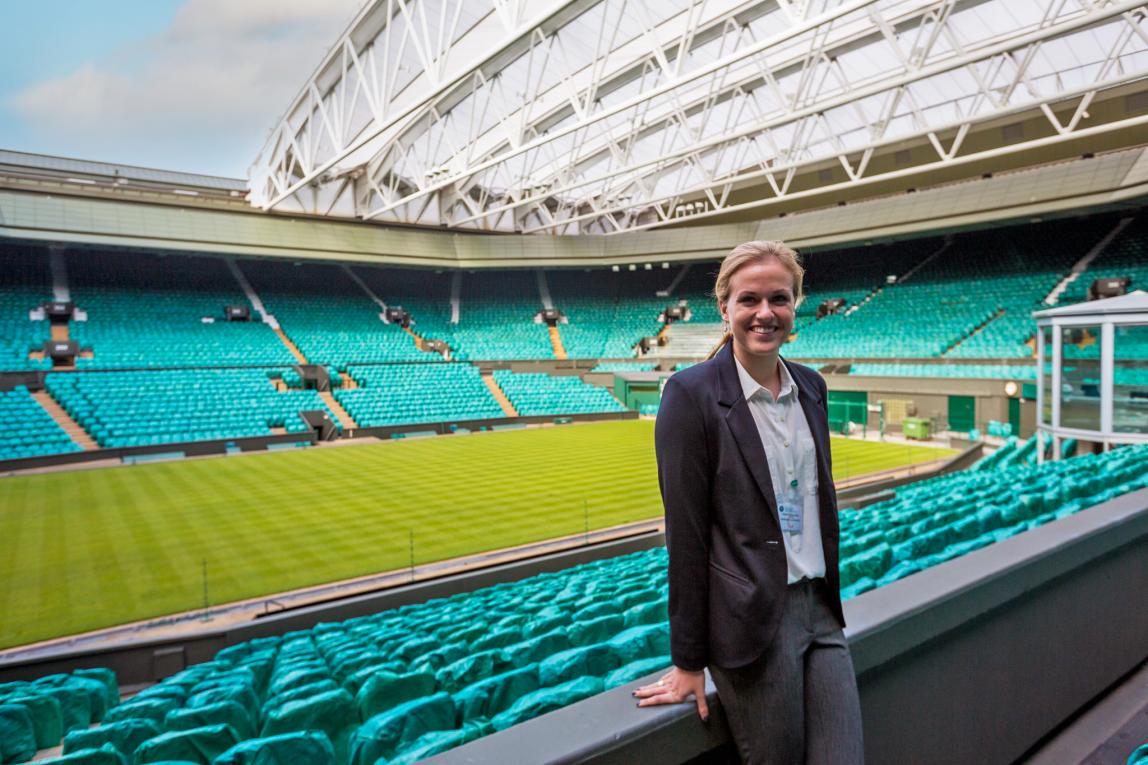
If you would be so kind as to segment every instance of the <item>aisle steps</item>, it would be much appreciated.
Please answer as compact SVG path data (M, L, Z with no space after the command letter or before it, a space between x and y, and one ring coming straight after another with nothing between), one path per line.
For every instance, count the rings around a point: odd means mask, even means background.
M559 330L557 326L549 326L548 331L555 358L559 360L566 360L568 356L563 344Z
M283 331L280 327L275 326L274 330L287 349L294 355L300 364L309 364L309 362L299 349Z
M483 381L491 392L495 399L499 404L506 416L511 417L518 417L519 415L517 411L511 403L491 373L482 374Z
M318 391L320 397L338 420L344 431L351 429L356 429L359 427L355 421L343 407L335 398L329 390L328 391Z
M32 396L70 438L84 450L95 450L100 448L94 439L84 430L82 426L73 419L46 390L33 391Z

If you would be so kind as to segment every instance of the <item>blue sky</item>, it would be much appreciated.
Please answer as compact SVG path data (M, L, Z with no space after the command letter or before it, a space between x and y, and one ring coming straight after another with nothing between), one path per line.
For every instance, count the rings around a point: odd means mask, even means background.
M307 78L359 9L361 0L0 0L0 148L243 178L263 141Z

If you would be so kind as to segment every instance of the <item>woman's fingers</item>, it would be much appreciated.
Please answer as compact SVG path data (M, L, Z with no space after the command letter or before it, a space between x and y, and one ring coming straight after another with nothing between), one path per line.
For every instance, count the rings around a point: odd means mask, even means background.
M695 697L699 715L703 721L708 720L708 706L705 699L704 675L700 672L694 673L675 669L653 684L640 687L633 692L634 697L639 698L638 707L683 703L687 701L691 695Z

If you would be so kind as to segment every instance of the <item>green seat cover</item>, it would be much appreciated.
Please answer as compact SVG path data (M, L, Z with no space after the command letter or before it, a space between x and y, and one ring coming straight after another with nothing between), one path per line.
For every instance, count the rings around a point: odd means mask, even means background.
M34 685L40 685L75 689L79 692L85 693L89 697L90 722L101 722L110 708L108 688L103 680L74 675L57 674L43 677L35 681Z
M395 754L400 745L411 742L428 732L438 730L449 730L455 727L456 711L453 701L447 693L440 692L430 696L408 702L369 719L355 732L351 740L351 765L374 765L381 758L390 758Z
M472 720L482 717L490 718L507 709L523 696L537 690L539 686L537 663L479 681L454 694L455 704L461 720Z
M269 697L262 705L261 717L266 717L270 712L286 703L303 699L322 693L338 689L338 685L332 679L325 679L313 683L292 688L274 696Z
M212 765L335 765L336 761L334 749L326 734L320 731L303 731L253 739L239 743L216 758Z
M92 723L90 698L88 693L80 689L70 687L48 686L31 686L28 690L38 695L49 696L57 700L60 706L63 729L64 734L71 730L87 728Z
M619 667L621 663L616 649L610 643L599 643L588 646L561 651L542 660L539 664L539 682L542 687L550 687L580 677L586 676L603 677L610 671Z
M204 765L210 765L215 758L239 742L239 737L229 725L221 724L202 727L184 731L176 731L162 734L143 743L136 751L135 758L137 765L144 763L157 763L167 760L183 760Z
M78 669L73 672L73 676L86 678L96 680L104 684L105 690L105 695L107 702L107 708L109 709L117 705L120 699L116 674L113 670L106 668L91 668L89 669Z
M0 703L0 762L7 763L24 762L35 756L37 749L34 726L30 712L26 706Z
M495 716L491 721L494 728L500 731L517 724L597 694L604 690L604 682L598 677L581 677L553 687L540 689L521 698L506 711Z
M515 667L521 667L531 663L539 662L555 653L571 648L571 643L565 629L559 628L509 646L503 649Z
M267 692L271 695L277 695L292 688L306 685L330 678L329 672L325 669L309 666L305 666L298 669L293 669L277 676L273 676Z
M640 659L629 663L609 673L604 680L604 685L607 690L633 681L659 671L668 670L673 663L669 655L664 655L651 658Z
M127 757L131 757L140 744L162 733L162 727L150 719L128 719L120 722L106 723L94 728L72 731L64 738L63 750L65 754L84 749L97 748L110 745Z
M670 650L668 622L652 625L633 627L622 632L606 642L618 658L619 665L624 665L639 660L668 654Z
M583 621L578 621L569 626L567 634L572 644L576 646L584 646L605 641L623 629L624 623L623 616L619 614L610 614Z
M361 687L355 698L361 719L365 720L390 709L402 703L433 694L436 689L436 677L428 672L399 675L387 672L379 672L370 677Z
M387 765L410 765L419 761L462 745L493 731L489 721L474 721L465 724L460 730L428 732L407 746L403 747L400 752L387 761Z
M112 723L130 719L149 719L161 725L169 712L179 707L179 703L176 699L160 697L143 699L132 699L110 710L103 722Z
M60 757L38 761L36 765L131 765L131 759L123 754L110 743L97 748L88 748L79 750Z
M251 685L243 683L231 683L214 687L193 693L184 704L184 708L193 708L209 706L222 702L229 701L235 702L245 709L251 719L257 719L260 709L259 701Z
M345 689L338 689L319 694L303 700L289 702L269 713L262 726L260 735L266 737L284 733L311 730L322 730L329 739L340 762L344 761L350 735L360 719L353 699Z
M191 708L173 710L167 714L163 727L169 731L187 730L211 725L222 724L230 725L242 740L255 737L255 727L249 713L235 701L222 701L214 704Z
M34 693L21 694L18 692L5 698L0 697L0 703L25 706L31 717L38 750L58 745L63 735L63 721L61 705L59 700L49 695Z
M458 690L478 680L512 668L512 664L508 660L509 654L503 649L491 649L464 657L438 670L436 676L439 686L448 691Z

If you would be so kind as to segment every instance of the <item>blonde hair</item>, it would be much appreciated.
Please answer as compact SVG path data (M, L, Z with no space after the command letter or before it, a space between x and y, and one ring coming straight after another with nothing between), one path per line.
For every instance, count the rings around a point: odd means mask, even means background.
M724 306L728 302L730 295L730 281L739 270L748 265L764 261L769 258L774 258L789 271L793 278L794 304L795 308L803 298L802 290L804 271L798 253L780 241L768 241L762 240L745 242L737 246L723 259L715 280L714 295L720 305ZM721 340L710 352L707 358L712 358L732 339L732 333L727 327Z

